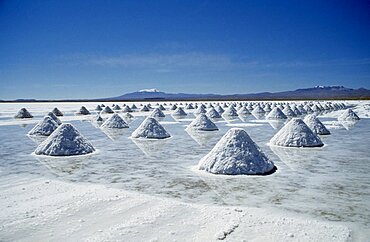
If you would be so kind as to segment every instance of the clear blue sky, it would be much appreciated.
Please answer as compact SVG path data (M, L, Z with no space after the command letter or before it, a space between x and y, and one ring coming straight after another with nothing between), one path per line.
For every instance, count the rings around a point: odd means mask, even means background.
M167 1L49 0L0 0L0 99L31 98L91 98L115 96L145 88L155 88L168 92L205 93L244 93L289 90L317 85L342 85L355 88L361 87L370 88L370 1L361 0L277 1L215 1L181 1L171 0Z

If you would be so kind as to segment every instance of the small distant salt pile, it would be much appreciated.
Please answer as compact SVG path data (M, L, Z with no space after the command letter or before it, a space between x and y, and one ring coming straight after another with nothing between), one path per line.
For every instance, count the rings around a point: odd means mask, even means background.
M322 135L329 135L330 133L330 132L320 120L313 114L309 115L307 115L304 119L304 121L307 125L315 134Z
M199 114L203 113L203 114L207 112L204 106L205 105L199 105L199 106L194 112L194 114L198 115Z
M155 108L151 114L150 113L150 117L157 118L161 118L165 117L165 115L159 108Z
M58 127L59 126L50 116L46 116L28 132L28 135L34 136L32 135L48 136L54 132Z
M225 116L229 117L233 117L238 116L238 115L235 109L231 104L227 109L226 107L226 109L222 115Z
M187 105L186 105L185 109L191 110L189 109L194 109L193 105L191 103Z
M233 175L263 175L272 173L276 168L273 162L268 158L243 129L239 128L233 128L228 131L208 154L200 160L198 166L200 170L204 170L210 173L216 174Z
M171 111L172 109L172 111L177 109L177 105L175 104L173 104L170 109Z
M220 114L215 110L216 109L212 107L207 111L206 115L211 118L215 119L220 118L222 118Z
M115 112L108 106L108 105L106 106L105 106L103 110L101 112L103 115L104 113L111 114Z
M94 121L98 123L101 123L105 120L98 114L95 118L95 120Z
M147 117L141 124L132 134L131 137L134 138L138 138L159 139L163 139L168 138L171 136L170 135L159 122L155 119L151 117Z
M301 113L302 115L307 114L307 112L303 107L302 105L298 105L297 108Z
M62 124L61 120L52 112L50 112L46 115L48 116L55 121L58 125Z
M312 110L317 113L321 112L322 111L318 105L316 104L315 104L312 106Z
M253 109L252 114L257 115L262 115L266 112L259 106L257 106Z
M246 116L251 114L248 109L244 106L242 106L237 112L239 116Z
M150 111L149 107L146 105L145 105L139 110L142 112L146 112Z
M134 104L132 104L131 107L131 109L137 109L137 106Z
M319 147L324 146L320 138L304 123L302 119L294 118L288 122L282 129L278 131L270 141L271 144L279 146L294 147Z
M204 114L202 113L198 115L197 116L189 125L188 124L187 130L191 130L208 131L213 131L218 130L217 126Z
M355 121L360 120L360 119L356 113L351 109L346 109L338 118L339 121Z
M117 114L115 113L103 123L101 127L103 128L116 129L129 128L128 124Z
M104 108L106 106L103 104L99 105Z
M295 114L297 116L301 116L302 114L299 109L295 106L292 108L292 110Z
M290 107L289 105L286 105L284 109L282 110L284 114L288 117L295 117L297 116Z
M304 107L304 108L306 111L306 113L310 114L314 112L309 105L306 104Z
M102 111L104 109L99 105L97 105L95 109L95 111Z
M86 138L82 136L76 128L71 124L61 124L44 142L42 142L36 149L34 153L38 155L61 156L82 155L91 153L95 151L94 147L90 143Z
M52 111L52 113L53 113L57 116L63 116L63 114L59 109L55 107Z
M158 108L162 111L166 110L166 108L164 108L164 107L161 103Z
M113 110L117 111L121 110L121 107L119 105L115 105L113 108Z
M89 115L90 113L85 106L82 106L76 114L81 115Z
M271 110L271 112L265 117L268 119L278 119L276 120L283 119L287 119L287 116L279 109L281 108L275 107Z
M266 113L270 112L272 109L270 105L271 104L266 104L264 108L263 109Z
M186 116L187 114L183 109L182 107L178 107L172 114L174 116Z
M131 114L127 112L128 113L124 113L123 116L124 119L131 119L135 117Z
M124 112L133 112L133 111L129 106L125 106L122 110Z
M25 108L21 108L18 112L14 117L15 118L20 119L29 118L33 118L33 114L32 116L29 111Z

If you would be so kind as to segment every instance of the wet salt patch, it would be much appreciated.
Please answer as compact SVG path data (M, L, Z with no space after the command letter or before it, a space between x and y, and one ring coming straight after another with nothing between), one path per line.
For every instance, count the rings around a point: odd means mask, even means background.
M252 123L229 123L225 124L225 126L236 127L251 127L264 126L264 124Z

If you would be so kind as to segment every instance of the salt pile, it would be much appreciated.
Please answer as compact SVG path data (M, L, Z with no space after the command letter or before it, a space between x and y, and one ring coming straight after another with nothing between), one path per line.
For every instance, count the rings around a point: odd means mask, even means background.
M330 133L330 132L320 120L313 114L309 115L307 115L304 119L304 121L307 125L315 134L322 135L329 135Z
M146 112L150 111L149 107L146 105L145 105L139 110L142 112Z
M113 110L117 110L115 111L121 110L121 107L119 105L115 105L113 108Z
M205 107L202 105L200 105L194 112L194 114L198 114L196 115L203 113L203 114L206 113Z
M166 116L165 115L159 108L155 108L151 114L150 117L158 118L162 118Z
M217 126L204 114L202 113L198 115L197 116L188 126L187 129L191 130L208 131L213 131L218 130Z
M221 118L221 116L212 106L207 112L206 114L208 117L216 119L217 118Z
M162 111L166 110L161 103L158 108Z
M319 147L324 146L320 138L304 123L302 119L294 118L288 122L282 129L278 131L270 141L270 144L279 146L294 147Z
M238 115L235 109L231 104L227 109L226 107L226 109L222 115L224 116L235 117L233 116L238 116Z
M50 116L46 116L28 132L28 135L35 135L48 136L54 132L58 127L59 126Z
M351 109L348 109L344 111L338 118L339 121L355 121L360 120L360 119L356 113Z
M213 174L236 175L263 175L272 173L276 168L273 162L268 158L243 129L239 128L232 128L227 132L215 146L205 157L201 159L198 165L200 170L204 170Z
M254 108L252 112L252 114L256 115L260 116L258 115L262 115L266 112L259 106L258 106Z
M238 115L242 116L246 116L251 114L248 109L244 106L242 107L237 111Z
M33 118L33 115L30 114L26 108L21 108L18 112L14 117L15 118L20 119L29 118Z
M176 106L175 104L171 106L170 110L176 110L177 108L177 104Z
M115 112L108 106L108 105L106 106L105 106L103 110L100 112L103 114L105 113L110 114Z
M137 106L134 104L132 104L131 107L131 109L137 109Z
M133 111L129 106L125 106L122 110L124 112L133 112Z
M97 105L95 109L95 111L102 111L103 110L101 106L99 105Z
M96 122L100 123L104 121L104 119L98 114L95 118L95 122Z
M279 109L281 108L275 107L271 110L271 112L265 117L268 119L287 119L287 116Z
M76 114L83 115L89 115L90 113L87 109L86 107L82 106Z
M101 127L104 128L116 129L129 128L128 124L117 114L113 114L112 116L103 123Z
M219 114L223 114L224 113L224 109L219 105L218 104L215 108L215 109Z
M182 109L184 108L179 107L171 114L174 116L185 116L188 114Z
M191 103L187 105L186 106L185 108L189 110L192 109L194 109L193 105Z
M82 155L91 153L95 151L94 147L90 143L86 138L82 136L76 128L71 124L61 124L44 142L42 142L36 149L34 153L38 155L61 156Z
M52 112L50 112L46 115L48 116L55 121L58 125L62 124L61 120Z
M286 105L284 109L283 108L283 113L288 117L295 117L297 116L290 107L289 105Z
M170 135L159 122L155 119L151 117L147 117L141 124L132 134L131 137L134 138L138 138L159 139L163 139L168 138L171 136Z
M63 113L56 107L52 110L52 114L53 113L57 116L63 116Z

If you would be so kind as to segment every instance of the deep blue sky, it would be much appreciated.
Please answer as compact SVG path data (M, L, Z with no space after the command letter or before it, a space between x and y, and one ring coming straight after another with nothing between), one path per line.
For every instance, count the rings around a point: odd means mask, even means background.
M214 1L177 1L173 0L167 1L47 0L43 1L33 0L0 0L0 99L31 98L89 98L114 96L145 88L155 88L168 92L207 93L243 93L287 90L318 85L342 85L356 88L361 87L370 88L370 1L361 0L277 1Z

